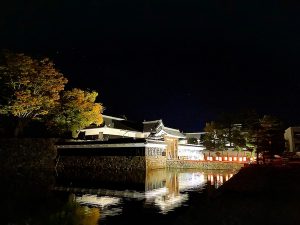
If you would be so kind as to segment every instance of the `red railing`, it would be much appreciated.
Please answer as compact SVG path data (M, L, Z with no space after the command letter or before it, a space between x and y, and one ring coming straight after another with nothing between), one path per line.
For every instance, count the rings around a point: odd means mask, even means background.
M245 156L238 156L240 157L236 156L205 156L204 159L204 161L219 162L235 162L246 163L252 161L253 161L253 159Z

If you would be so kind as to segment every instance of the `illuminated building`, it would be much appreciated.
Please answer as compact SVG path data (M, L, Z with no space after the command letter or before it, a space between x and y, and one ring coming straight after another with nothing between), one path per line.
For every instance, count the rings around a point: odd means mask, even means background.
M147 121L140 123L127 120L128 119L103 115L104 123L100 126L96 126L92 125L80 131L79 137L82 139L88 140L111 141L109 140L119 139L122 144L124 138L132 139L133 147L137 145L134 142L145 139L146 155L151 156L155 156L160 155L164 156L168 159L198 160L202 160L204 155L200 152L205 148L202 144L187 144L187 137L177 129L166 127L161 120ZM126 143L130 146L130 141Z
M289 152L300 152L300 127L289 127L289 128L285 130L284 137L287 146L286 146Z

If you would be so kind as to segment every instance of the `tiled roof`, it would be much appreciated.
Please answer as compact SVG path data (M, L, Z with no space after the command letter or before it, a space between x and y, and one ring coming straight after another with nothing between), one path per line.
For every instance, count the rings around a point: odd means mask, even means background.
M143 124L141 123L131 121L115 117L105 116L103 116L103 123L99 126L92 124L85 129L103 127L105 126L111 128L126 130L132 131L143 132Z
M157 132L157 128L161 125L162 125L162 121L160 120L156 120L154 121L144 121L143 124L143 130L144 132L148 132L152 133Z
M110 128L114 128L118 129L134 131L143 132L143 125L140 123L135 122L126 120L121 120L123 121L114 121L113 123L113 127Z
M163 127L163 131L164 131L168 134L172 136L174 136L180 138L186 138L186 136L179 131L179 130L166 127Z
M135 122L116 117L104 116L103 118L104 122L100 126L92 125L88 127L87 128L87 129L91 128L102 127L106 126L106 127L118 129L125 130L140 132L151 133L150 136L154 136L158 137L158 136L166 134L167 135L179 138L186 138L186 136L178 130L173 128L165 127L162 121L163 120L145 121L142 123L138 122Z

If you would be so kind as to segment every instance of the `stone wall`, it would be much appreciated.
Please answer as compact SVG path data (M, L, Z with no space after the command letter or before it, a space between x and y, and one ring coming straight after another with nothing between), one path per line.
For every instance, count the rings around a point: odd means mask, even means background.
M67 155L69 156L59 156L59 157L56 169L58 176L58 183L62 185L70 180L74 186L79 185L92 183L99 187L102 185L107 188L108 187L115 188L117 187L127 189L145 189L145 179L146 167L145 156L84 156L80 155L74 156Z
M146 162L146 168L147 170L158 169L166 168L166 152L164 148L154 147L147 147L145 148Z
M239 169L243 167L245 165L241 163L227 162L212 162L194 161L174 160L168 160L166 163L167 168L179 168L188 169L192 168L207 169L226 169L224 170L230 169L228 170L235 169Z
M55 139L29 138L4 138L0 140L0 170L8 170L31 169L54 169L57 152L55 145Z
M75 167L83 169L90 168L96 169L99 170L109 170L113 171L128 170L145 170L145 164L146 166L145 157L143 156L60 156L59 159L57 166L57 169L66 169Z
M146 156L146 166L147 170L156 169L166 168L166 157L164 156Z

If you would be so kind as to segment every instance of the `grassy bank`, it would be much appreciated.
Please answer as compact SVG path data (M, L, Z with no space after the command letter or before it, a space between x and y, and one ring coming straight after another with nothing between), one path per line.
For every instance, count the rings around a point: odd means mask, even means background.
M180 216L176 224L232 224L236 225L271 224L299 224L300 218L300 167L296 166L275 167L269 166L262 166L258 167L247 167L240 170L240 172L218 189L210 191L210 187L206 188L208 192L205 198L200 201L195 203L186 213Z

